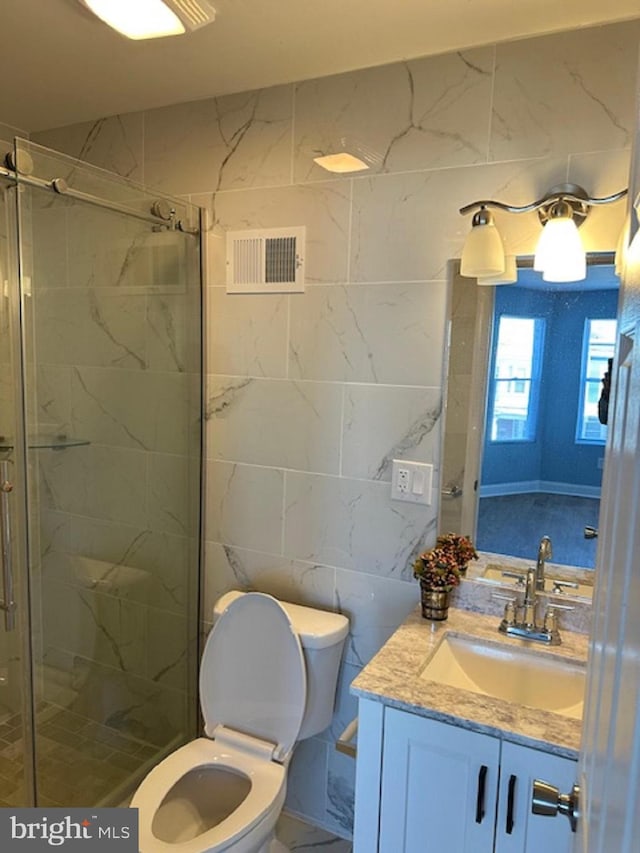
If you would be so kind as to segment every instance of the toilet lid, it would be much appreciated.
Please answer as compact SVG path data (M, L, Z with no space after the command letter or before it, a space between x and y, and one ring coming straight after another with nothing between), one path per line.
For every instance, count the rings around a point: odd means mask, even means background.
M301 726L306 701L306 672L301 644L284 609L276 599L263 593L247 593L232 601L218 619L207 640L200 669L200 698L206 733L211 737L216 726L221 724L236 731L276 744L275 758L282 759L292 750Z

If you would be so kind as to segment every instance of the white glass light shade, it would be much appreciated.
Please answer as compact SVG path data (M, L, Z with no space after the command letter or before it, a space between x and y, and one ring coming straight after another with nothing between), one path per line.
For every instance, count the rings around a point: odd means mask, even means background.
M517 282L518 276L516 259L515 255L507 255L505 258L505 269L503 273L495 275L483 277L478 277L477 282L479 286L505 285Z
M551 282L562 282L583 280L586 276L586 256L577 227L571 217L560 217L554 219L550 219L544 227L536 249L534 264L534 269L543 273L543 280Z
M462 276L469 277L484 277L502 274L505 269L505 257L503 244L500 234L492 220L484 224L478 224L473 226L466 239L462 254L460 271Z
M136 40L169 36L185 33L185 27L175 13L161 0L81 0L97 17L128 38Z

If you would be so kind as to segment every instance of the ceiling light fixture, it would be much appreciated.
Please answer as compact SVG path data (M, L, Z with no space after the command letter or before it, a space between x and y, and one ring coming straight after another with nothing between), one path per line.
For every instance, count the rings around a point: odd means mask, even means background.
M128 38L136 40L157 38L181 34L198 29L215 20L215 9L205 0L81 0L79 1L104 22Z
M550 282L582 281L586 276L586 255L578 230L579 226L585 221L592 206L613 203L627 195L627 188L604 198L590 197L582 187L574 184L562 184L551 188L541 199L520 207L512 206L493 200L480 200L462 207L459 212L464 215L474 211L471 231L467 237L462 255L461 272L463 276L478 278L478 284L494 284L511 283L512 270L507 265L501 238L489 208L494 208L509 213L520 213L537 212L541 223L544 227L535 251L534 269L542 273L543 280Z

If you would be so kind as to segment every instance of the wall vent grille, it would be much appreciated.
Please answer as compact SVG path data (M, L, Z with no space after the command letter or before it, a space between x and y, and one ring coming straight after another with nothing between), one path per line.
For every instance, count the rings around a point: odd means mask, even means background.
M267 292L304 292L304 256L306 229L301 227L275 229L227 232L227 244L226 275L227 291L232 293Z

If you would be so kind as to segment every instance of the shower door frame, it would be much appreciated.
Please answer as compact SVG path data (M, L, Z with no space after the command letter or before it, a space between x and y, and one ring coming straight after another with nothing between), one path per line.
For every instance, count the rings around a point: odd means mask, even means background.
M12 526L13 567L2 564L3 579L7 572L13 572L13 582L19 589L15 601L16 625L14 629L19 631L20 663L20 690L23 739L23 757L25 806L36 806L35 710L30 581L30 556L28 528L25 367L26 363L22 277L23 263L22 245L19 239L20 187L15 177L4 168L0 173L0 180L10 183L5 190L5 211L8 225L7 242L8 315L10 332L10 353L11 375L14 390L12 418L14 426L13 451L12 503L9 522Z

